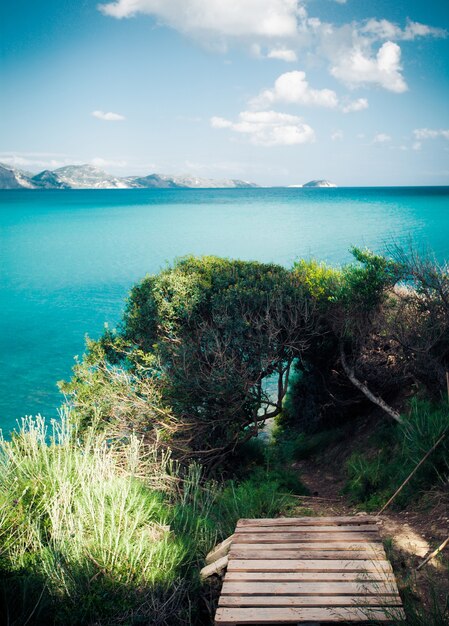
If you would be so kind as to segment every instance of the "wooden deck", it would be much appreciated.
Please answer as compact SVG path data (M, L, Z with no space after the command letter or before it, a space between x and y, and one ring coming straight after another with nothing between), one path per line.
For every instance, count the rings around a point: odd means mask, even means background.
M255 519L241 519L237 524L230 551L228 565L215 618L216 626L243 624L288 624L311 623L390 621L405 618L392 568L386 557L374 517L344 517Z

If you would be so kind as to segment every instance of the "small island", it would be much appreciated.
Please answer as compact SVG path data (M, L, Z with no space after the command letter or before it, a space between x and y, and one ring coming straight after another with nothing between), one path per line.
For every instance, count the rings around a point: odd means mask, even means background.
M321 179L319 180L313 180L308 182L303 185L304 188L336 188L337 186L336 184L327 180Z
M321 179L317 180L313 180L308 182L304 184L292 184L287 187L290 188L337 188L336 184L327 180Z

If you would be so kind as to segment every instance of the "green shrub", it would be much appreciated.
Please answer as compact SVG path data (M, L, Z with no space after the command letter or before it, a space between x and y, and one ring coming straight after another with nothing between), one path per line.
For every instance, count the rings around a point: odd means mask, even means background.
M226 537L233 533L236 521L241 518L275 517L281 513L286 514L292 507L294 503L282 487L281 483L276 476L260 468L260 471L254 472L250 478L239 483L231 480L217 497L212 515L214 519L220 526L221 531Z
M361 503L367 511L372 511L379 510L390 494L391 481L395 479L391 474L391 463L388 462L388 456L383 453L377 454L374 458L368 459L362 454L358 453L354 453L347 462L346 467L348 478L344 490L350 497L354 503Z

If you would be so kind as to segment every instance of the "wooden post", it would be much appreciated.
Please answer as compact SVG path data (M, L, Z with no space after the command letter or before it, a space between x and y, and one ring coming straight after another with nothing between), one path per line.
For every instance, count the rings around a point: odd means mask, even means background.
M420 461L409 475L395 492L391 498L387 502L376 515L375 518L382 514L387 507L391 504L398 494L402 491L403 487L407 484L421 466L444 439L449 429L447 426L440 437L437 441Z
M419 570L427 563L441 552L449 543L449 536L442 544L425 559L416 569Z

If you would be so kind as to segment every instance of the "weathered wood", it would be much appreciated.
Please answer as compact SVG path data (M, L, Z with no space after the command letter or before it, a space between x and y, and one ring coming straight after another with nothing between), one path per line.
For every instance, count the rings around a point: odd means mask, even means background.
M340 518L295 518L285 518L277 520L239 520L229 552L229 562L223 585L215 620L217 626L244 624L302 624L340 622L390 621L404 618L395 578L371 516Z
M336 581L334 582L343 581L394 581L395 579L393 572L379 572L375 571L367 572L309 572L239 572L227 571L226 578L227 581L280 581Z
M257 609L253 607L247 608L234 608L218 607L214 623L223 625L228 624L295 624L299 622L315 621L320 622L342 622L381 621L390 622L394 620L400 620L406 618L403 611L400 607L374 608L365 607L361 608L349 607L327 608L287 607L277 608L261 607Z
M228 571L329 571L392 571L391 564L387 561L355 560L346 560L342 559L336 560L324 560L320 559L314 560L294 560L296 559L284 560L279 559L273 560L264 560L230 559L228 566Z
M228 554L233 540L233 535L232 535L226 539L219 544L212 550L208 553L205 559L206 564L210 564Z
M356 582L352 581L336 582L288 582L284 581L280 582L254 582L234 581L232 582L225 580L222 588L221 595L237 595L241 596L246 595L287 595L291 594L300 595L370 595L378 594L383 595L393 595L398 593L396 584L392 582L370 582L366 581Z
M237 547L232 548L229 554L230 558L259 560L257 559L337 559L358 559L385 560L385 555L380 551L358 551L350 550L346 551L340 550L336 551L314 550L316 551L297 550L293 549L289 550L250 550L246 545L244 550ZM294 546L294 544L289 545Z
M403 424L403 420L400 414L390 406L379 396L375 394L361 381L355 376L354 368L347 363L343 342L340 342L340 361L345 372L349 379L357 389L358 389L372 402L381 408L391 417L400 424Z
M247 547L256 550L290 550L294 548L301 550L343 550L346 552L349 550L360 551L364 550L369 551L377 551L385 554L382 544L374 541L361 541L360 538L358 542L338 541L327 541L324 543L309 541L297 541L288 543L274 542L261 543L247 542L242 540L237 542L232 543L231 550L238 547L239 549Z
M440 546L424 559L424 561L415 569L418 571L432 559L436 556L448 545L449 545L449 537L440 544Z
M219 605L224 607L249 606L255 607L260 606L297 606L310 607L353 606L357 607L370 606L401 606L401 601L399 597L393 594L384 596L380 595L357 595L351 596L345 595L341 596L311 595L300 596L288 595L284 596L280 595L274 596L221 596Z
M291 533L276 532L254 533L235 533L233 543L271 543L275 542L286 543L292 543L308 541L313 542L331 542L335 541L356 543L361 540L361 533L353 533L345 532L339 533L336 531L321 533L320 532L308 533L304 532L300 533L291 532ZM373 533L362 533L368 542L375 541L378 536Z
M449 426L444 429L444 430L439 438L431 448L427 452L395 492L377 514L378 517L384 512L395 499L405 486L411 479L417 471L444 439L449 431Z
M329 532L336 533L348 532L353 533L357 532L364 533L368 532L375 533L379 530L376 524L370 525L367 524L358 526L352 525L336 525L306 526L291 524L293 525L283 525L281 531L283 533L288 533L292 532L297 533L324 533ZM280 532L279 526L273 526L247 526L236 529L236 534L257 533Z
M355 524L375 524L377 520L374 516L344 516L340 517L311 517L289 518L275 518L253 519L241 519L237 522L236 527L238 529L248 526L266 526L289 525L299 525L308 526L327 525L330 523L334 523L338 525Z
M201 569L200 573L200 577L203 579L207 578L215 574L220 574L224 571L228 564L229 557L227 555L223 557L208 565Z

